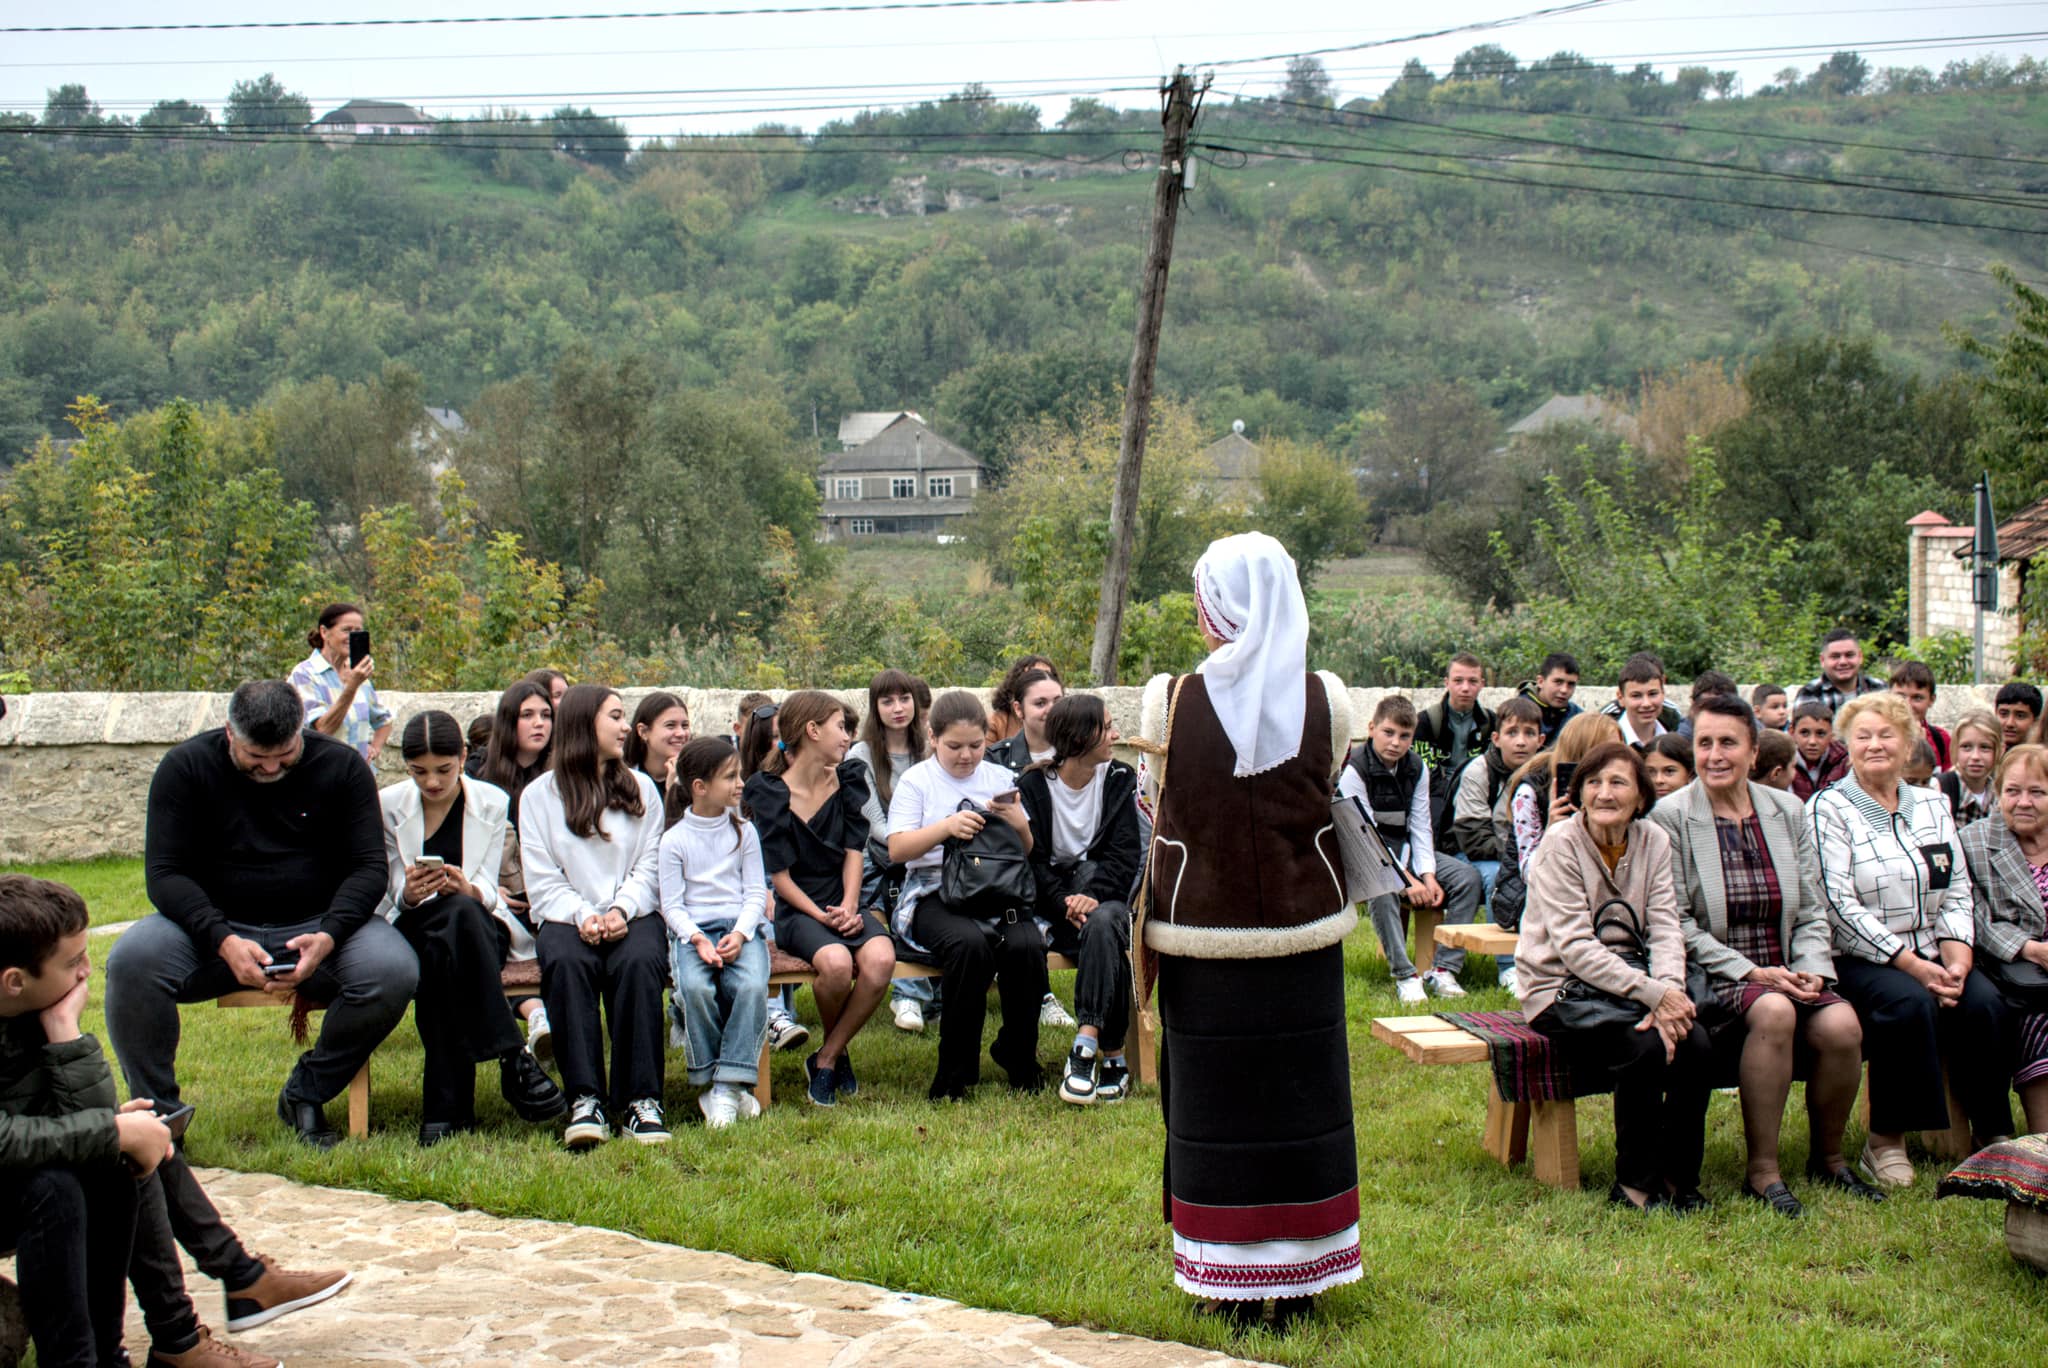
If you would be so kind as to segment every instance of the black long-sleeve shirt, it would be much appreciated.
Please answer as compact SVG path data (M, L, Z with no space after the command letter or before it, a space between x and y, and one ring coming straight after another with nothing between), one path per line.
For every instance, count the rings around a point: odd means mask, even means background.
M374 776L352 747L308 729L302 758L275 782L258 783L234 767L224 729L194 735L167 753L154 775L148 800L145 851L146 890L155 908L211 950L231 933L228 923L261 926L289 925L319 917L319 928L341 943L373 915L386 891L385 845Z

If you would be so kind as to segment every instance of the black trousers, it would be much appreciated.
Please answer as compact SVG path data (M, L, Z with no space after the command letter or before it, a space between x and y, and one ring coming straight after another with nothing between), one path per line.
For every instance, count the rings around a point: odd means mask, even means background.
M1680 1042L1672 1059L1666 1062L1663 1039L1657 1029L1639 1030L1627 1023L1590 1030L1560 1030L1547 1010L1528 1023L1555 1043L1575 1077L1589 1082L1596 1077L1612 1082L1616 1140L1616 1179L1624 1185L1655 1194L1663 1192L1666 1181L1679 1192L1697 1188L1703 1159L1705 1118L1709 1100L1713 1052L1708 1033L1697 1024Z
M441 897L399 913L396 925L419 959L419 981L414 1000L415 1022L423 1048L422 1120L464 1124L474 1121L475 1065L518 1052L524 1044L501 984L505 935L494 917L475 899L459 895Z
M2006 1006L2000 993L1980 971L1970 972L1960 1004L1942 1008L1928 991L1902 969L1839 954L1837 991L1855 1007L1863 1029L1865 1058L1869 1061L1870 1129L1885 1135L1917 1130L1946 1130L1949 1124L1945 1086L1952 1086L1978 1137L2012 1133L2008 1086L2012 1070L2010 1044L2005 1029Z
M574 926L555 922L543 923L537 938L542 974L542 994L553 1034L564 1091L572 1099L584 1096L605 1097L603 1023L608 1023L612 1053L611 1084L608 1101L614 1112L641 1098L662 1098L667 1027L661 999L668 980L668 943L666 925L658 915L633 918L624 939L592 946L583 942Z
M913 912L913 938L928 949L947 980L941 1015L937 1071L929 1090L932 1097L957 1096L980 1080L979 1060L987 994L992 982L999 985L1002 1023L989 1054L1020 1087L1038 1082L1037 1040L1039 1007L1048 988L1045 940L1029 917L1005 924L973 919L956 914L933 892L920 899Z
M0 1186L0 1247L15 1248L23 1314L40 1363L45 1368L98 1368L126 1361L121 1349L129 1262L137 1212L138 1190L134 1175L117 1160L82 1166L50 1166L29 1170L9 1170Z
M1062 915L1052 920L1048 941L1050 951L1076 959L1075 1014L1079 1025L1097 1027L1102 1051L1113 1054L1123 1048L1128 1032L1134 991L1130 955L1131 908L1121 901L1101 902L1078 929Z

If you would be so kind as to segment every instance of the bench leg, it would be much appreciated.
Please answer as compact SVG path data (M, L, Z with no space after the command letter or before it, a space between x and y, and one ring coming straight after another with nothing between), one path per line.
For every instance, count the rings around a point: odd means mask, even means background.
M367 1060L350 1081L347 1088L348 1110L348 1135L358 1139L367 1138L369 1124L370 1083L369 1063Z
M1565 1190L1578 1190L1580 1181L1575 1105L1572 1100L1552 1101L1537 1100L1533 1105L1530 1150L1533 1173L1540 1183Z
M761 1052L757 1081L754 1090L754 1095L763 1112L767 1111L772 1102L772 1085L770 1073L771 1047L764 1036Z
M1511 1167L1527 1157L1531 1115L1529 1102L1508 1102L1500 1092L1497 1081L1489 1079L1484 1145L1486 1152L1505 1166Z
M1960 1161L1975 1152L1969 1120L1952 1087L1946 1087L1945 1091L1949 1120L1948 1130L1921 1132L1921 1143L1930 1155L1949 1161Z
M1433 967L1436 948L1435 931L1443 922L1442 908L1417 908L1412 911L1414 934L1414 948L1412 958L1418 972L1427 973Z

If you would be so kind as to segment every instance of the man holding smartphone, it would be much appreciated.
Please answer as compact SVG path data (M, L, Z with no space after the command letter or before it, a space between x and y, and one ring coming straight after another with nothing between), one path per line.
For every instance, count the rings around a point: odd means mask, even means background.
M145 843L145 884L158 913L139 922L118 940L107 961L109 1034L133 1094L172 1104L181 1098L175 1070L179 1006L247 988L326 1005L315 1046L300 1057L277 1101L278 1115L307 1143L326 1149L339 1141L322 1112L401 1018L418 980L417 958L400 933L376 913L387 884L382 824L373 776L345 745L303 726L298 693L282 679L245 683L232 695L226 728L201 733L167 753L150 786Z

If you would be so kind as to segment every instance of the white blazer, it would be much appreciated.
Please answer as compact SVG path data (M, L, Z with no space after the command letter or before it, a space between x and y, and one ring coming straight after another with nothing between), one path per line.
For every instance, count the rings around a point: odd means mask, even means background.
M463 779L463 876L479 889L481 903L511 931L510 959L533 959L536 953L532 935L502 904L497 885L509 822L510 798L501 788L465 775ZM418 787L408 778L380 790L388 873L388 892L378 911L393 922L402 912L400 901L406 869L420 858L424 840L422 805Z

